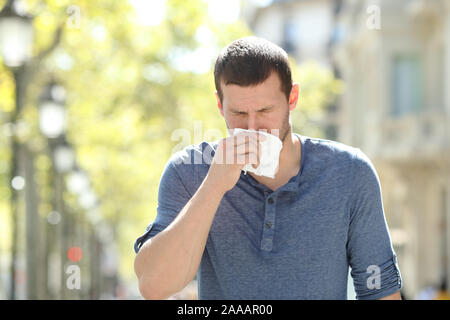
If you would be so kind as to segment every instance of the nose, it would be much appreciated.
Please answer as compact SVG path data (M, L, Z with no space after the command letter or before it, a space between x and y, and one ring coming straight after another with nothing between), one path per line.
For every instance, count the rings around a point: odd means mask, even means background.
M247 129L249 130L253 130L257 131L259 129L257 123L255 115L248 115L247 125Z

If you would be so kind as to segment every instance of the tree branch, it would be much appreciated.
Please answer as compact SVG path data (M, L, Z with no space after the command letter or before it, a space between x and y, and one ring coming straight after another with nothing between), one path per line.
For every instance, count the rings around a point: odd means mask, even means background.
M34 59L37 64L38 64L48 55L58 46L62 38L62 35L66 21L64 20L58 27L54 35L53 40L49 46L45 49L40 52Z

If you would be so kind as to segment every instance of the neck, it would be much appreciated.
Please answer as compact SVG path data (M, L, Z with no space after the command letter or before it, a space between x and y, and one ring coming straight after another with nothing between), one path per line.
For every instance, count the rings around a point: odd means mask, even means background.
M290 128L283 142L283 146L281 150L279 158L279 162L280 166L287 168L294 166L300 161L300 157L299 142L298 138L293 134Z
M301 144L298 138L289 130L285 137L283 141L283 145L282 149L280 153L279 162L279 166L278 171L273 179L268 177L256 176L254 173L250 172L249 173L253 178L259 182L264 184L270 188L270 189L275 190L286 183L290 178L298 174L300 166L301 158Z

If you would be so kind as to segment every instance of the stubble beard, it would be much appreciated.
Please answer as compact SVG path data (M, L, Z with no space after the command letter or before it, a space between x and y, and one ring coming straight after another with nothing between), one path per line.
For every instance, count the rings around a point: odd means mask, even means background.
M291 134L291 122L289 108L286 113L282 123L282 127L280 131L280 135L279 137L283 144L284 146L284 143L289 134Z

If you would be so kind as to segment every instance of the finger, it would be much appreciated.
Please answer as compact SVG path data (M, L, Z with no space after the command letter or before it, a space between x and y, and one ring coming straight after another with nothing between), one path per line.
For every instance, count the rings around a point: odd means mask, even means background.
M248 136L250 139L254 139L259 142L266 141L267 139L268 138L264 135L263 131L259 132L240 132L234 135L235 138L236 136L238 140L236 141L240 142L245 141L245 140Z
M237 143L231 147L230 146L227 148L228 152L234 152L237 154L242 154L243 152L248 151L250 146L251 146L252 150L258 150L259 148L259 143L256 141L251 139L249 140L244 141L246 142Z
M223 145L223 151L222 149L223 156L222 156L224 163L229 164L244 164L245 160L243 154L248 151L251 145L252 150L257 147L258 143L250 139L250 142L248 139L245 141L244 137L239 138L243 141L239 144L237 144L235 136L230 136L225 139Z
M236 153L236 163L239 164L245 164L250 161L253 163L257 162L258 156L258 144L253 143L249 143L238 147Z
M267 139L267 137L263 134L259 133L258 136L258 141L266 141Z
M248 142L252 142L257 143L258 141L258 137L255 135L238 135L234 137L234 146L236 147L244 144Z
M245 154L245 164L251 164L254 169L255 169L259 166L260 162L260 159L258 154L254 152L249 152Z
M257 142L253 141L247 141L249 142L235 146L234 151L235 149L236 154L240 154L244 152L252 151L259 152L260 146L261 145Z

